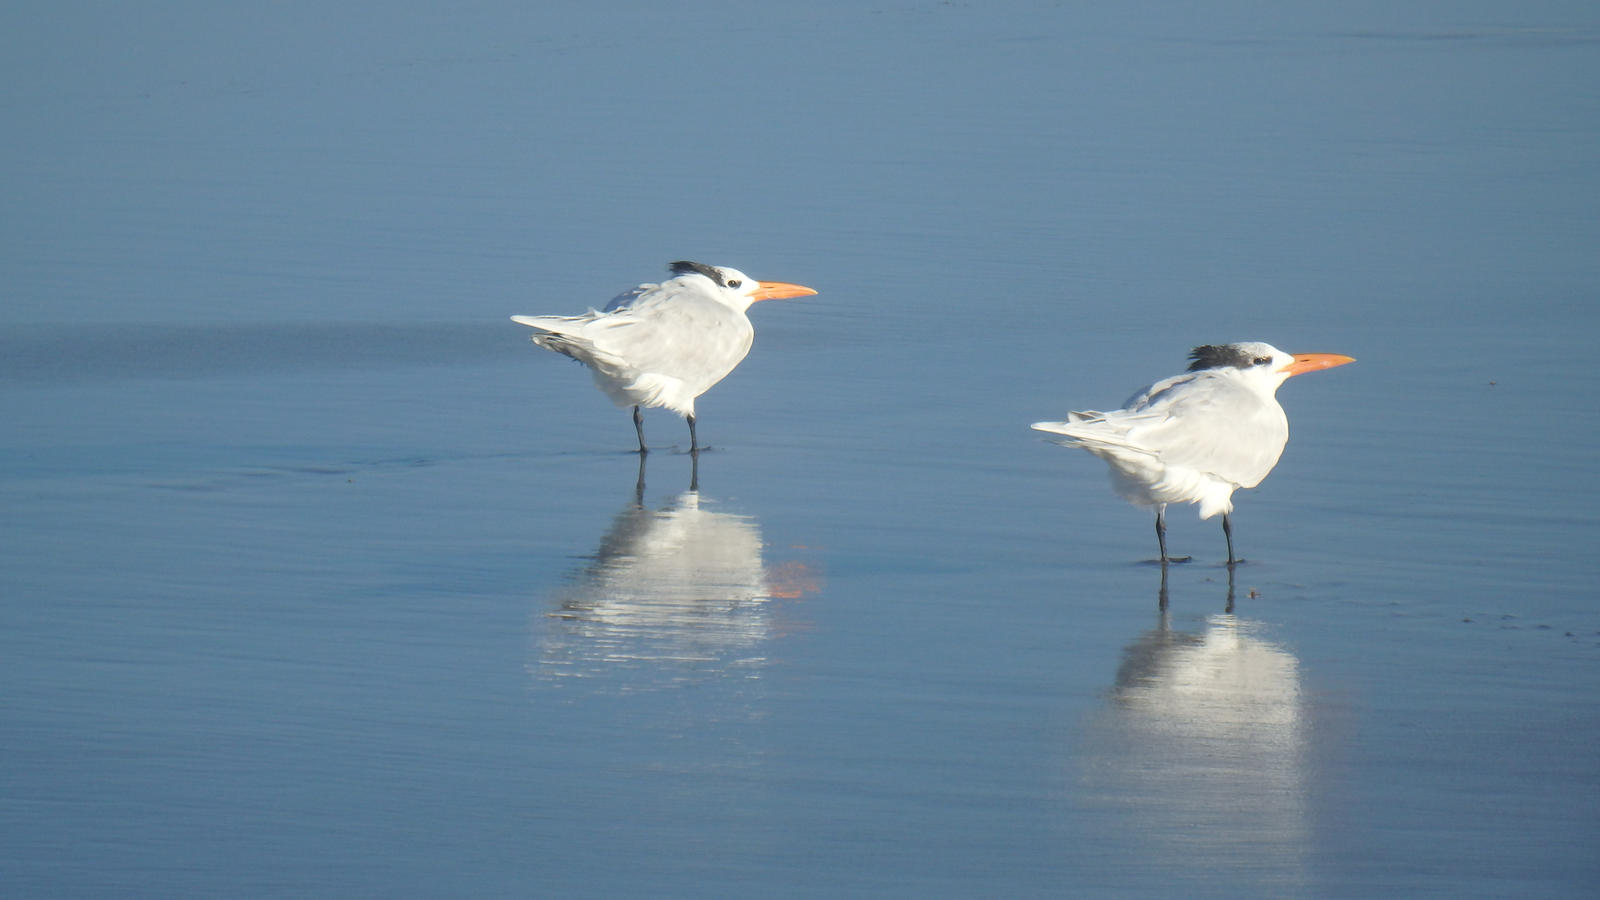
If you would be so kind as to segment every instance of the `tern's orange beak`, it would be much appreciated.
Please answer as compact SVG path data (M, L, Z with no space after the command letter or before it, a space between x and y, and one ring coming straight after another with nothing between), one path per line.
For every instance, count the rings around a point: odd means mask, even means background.
M808 287L790 283L760 281L757 290L752 294L753 301L792 298L817 294L817 291Z
M1288 376L1292 376L1309 372L1326 369L1354 362L1354 358L1342 355L1316 353L1318 354L1297 354L1293 356L1294 362L1280 369L1281 372L1286 372Z

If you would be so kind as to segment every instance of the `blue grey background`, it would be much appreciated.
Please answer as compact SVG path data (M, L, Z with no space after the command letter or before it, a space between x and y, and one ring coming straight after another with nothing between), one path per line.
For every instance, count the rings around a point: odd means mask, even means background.
M1600 612L1597 608L1595 286L1600 280L1600 14L1591 3L973 4L488 3L464 4L12 4L0 12L0 111L4 112L0 356L0 881L12 896L752 896L1592 896L1600 884ZM1181 367L1191 345L1245 338L1360 360L1283 387L1294 436L1275 474L1235 500L1240 565L1230 586L1218 527L1174 509L1168 539L1197 562L1170 570L1163 613L1149 516L1112 496L1098 461L1036 440L1027 423L1110 403ZM572 364L531 347L509 314L581 312L682 257L814 286L819 296L755 307L756 349L736 373L701 399L697 496L682 422L657 411L641 504L630 424Z

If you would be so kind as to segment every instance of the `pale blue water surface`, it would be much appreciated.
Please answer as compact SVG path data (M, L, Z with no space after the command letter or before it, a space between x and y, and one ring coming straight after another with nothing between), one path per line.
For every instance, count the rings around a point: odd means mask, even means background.
M0 15L5 302L0 307L0 888L6 896L1571 896L1600 893L1600 619L1595 465L1600 214L1600 10L1591 3L1123 4L513 4L10 4ZM1197 561L1160 573L1149 515L1116 499L1095 459L1039 441L1027 423L1110 403L1181 367L1191 345L1247 338L1360 359L1283 387L1295 437L1273 476L1235 499L1240 565L1230 581L1217 524L1174 509L1169 541ZM645 425L658 448L641 474L630 424L571 363L533 348L509 314L580 312L682 257L814 286L819 296L755 308L756 350L698 405L707 452L693 466L682 421L655 411Z

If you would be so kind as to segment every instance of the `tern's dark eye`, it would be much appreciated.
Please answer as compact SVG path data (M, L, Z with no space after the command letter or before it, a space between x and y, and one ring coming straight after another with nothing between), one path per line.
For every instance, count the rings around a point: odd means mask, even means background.
M1272 361L1272 357L1267 356L1256 357L1252 362L1253 365L1269 365Z
M738 289L742 285L742 281L736 279L727 282L727 286L734 289Z

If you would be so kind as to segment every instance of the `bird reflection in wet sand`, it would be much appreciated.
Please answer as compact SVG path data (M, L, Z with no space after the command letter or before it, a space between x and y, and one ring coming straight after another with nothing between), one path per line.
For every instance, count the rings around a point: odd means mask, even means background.
M604 679L604 688L624 692L654 689L718 678L757 678L765 664L764 645L783 629L772 600L797 598L818 589L812 572L799 561L770 567L763 561L763 542L758 523L752 517L713 511L699 492L698 454L691 454L691 486L656 510L644 505L645 458L641 455L638 478L630 502L616 517L589 564L571 575L571 584L557 591L547 624L538 629L537 676L548 679Z
M1178 630L1172 626L1163 569L1157 625L1126 647L1108 703L1087 729L1084 778L1087 799L1151 843L1150 866L1178 866L1191 873L1209 868L1234 876L1253 872L1263 895L1293 895L1303 882L1305 852L1310 836L1306 805L1308 728L1302 701L1297 659L1283 648L1259 637L1262 625L1233 615L1233 568L1228 567L1227 612L1209 616L1200 631Z

